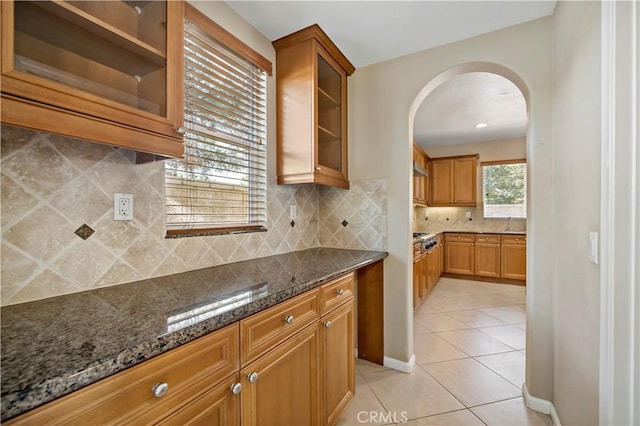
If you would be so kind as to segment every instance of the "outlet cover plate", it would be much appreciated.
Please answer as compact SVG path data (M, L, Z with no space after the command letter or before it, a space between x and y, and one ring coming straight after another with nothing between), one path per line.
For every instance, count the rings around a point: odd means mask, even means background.
M114 221L129 221L133 220L133 194L118 193L114 193Z

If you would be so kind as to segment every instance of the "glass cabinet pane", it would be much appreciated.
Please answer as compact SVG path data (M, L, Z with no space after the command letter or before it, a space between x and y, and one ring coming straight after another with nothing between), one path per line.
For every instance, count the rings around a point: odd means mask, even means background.
M342 83L340 74L320 55L318 56L318 164L335 170L342 171L342 107L341 102L342 96Z
M18 71L72 87L164 117L167 113L166 81L167 77L166 38L167 7L165 2L145 1L112 1L108 2L78 1L55 2L29 1L15 1L15 16L14 67Z

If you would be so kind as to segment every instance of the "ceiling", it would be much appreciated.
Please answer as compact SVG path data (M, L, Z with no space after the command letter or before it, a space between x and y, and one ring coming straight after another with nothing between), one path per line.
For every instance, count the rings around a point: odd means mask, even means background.
M315 23L319 25L352 63L358 68L461 40L553 14L556 2L543 0L525 1L289 1L241 1L225 2L269 39L274 40ZM488 75L461 76L440 86L426 98L415 119L416 142L423 144L465 143L475 141L502 139L523 135L526 128L526 115L518 114L524 101L513 94L501 95L502 91L514 89L505 82ZM484 129L475 129L476 120L486 120L489 125Z
M416 112L414 123L414 141L419 145L424 147L441 145L480 142L524 137L526 133L527 121L526 105L524 97L518 88L510 80L495 74L483 72L474 72L453 77L434 89L425 99ZM487 127L479 128L474 127L479 123L486 123Z

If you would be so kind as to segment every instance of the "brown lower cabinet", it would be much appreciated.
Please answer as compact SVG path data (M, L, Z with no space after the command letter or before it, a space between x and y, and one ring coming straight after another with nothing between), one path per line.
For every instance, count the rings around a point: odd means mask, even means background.
M8 425L158 424L166 425L268 425L272 424L309 425L334 425L355 394L354 311L354 272L283 302L226 327L2 423Z
M418 243L417 248L417 252L414 246L413 269L413 305L415 309L421 300L420 288L422 279L423 271L422 255Z
M239 376L236 374L224 382L205 391L203 395L159 422L158 424L163 426L186 425L219 426L236 425L240 425L240 398L231 391L233 386L239 383Z
M445 233L445 262L444 273L482 278L493 278L510 282L514 280L526 282L526 236L520 235Z
M322 424L322 408L321 339L320 323L315 323L241 370L242 425L270 425L281 424L292 425L305 425Z
M526 280L526 236L506 235L501 236L501 277L518 280Z
M454 274L469 275L474 275L475 260L474 245L475 238L474 234L445 233L445 272Z
M325 414L326 424L331 425L336 424L345 408L355 395L355 386L354 327L354 310L353 301L346 303L322 318L322 324L324 351L324 388Z
M474 276L493 277L497 278L501 276L500 262L501 258L501 250L500 235L490 235L483 234L475 236L475 255Z
M437 236L436 240L438 244L423 254L419 244L414 244L413 255L413 304L414 310L429 293L434 288L443 272L443 246L441 236Z

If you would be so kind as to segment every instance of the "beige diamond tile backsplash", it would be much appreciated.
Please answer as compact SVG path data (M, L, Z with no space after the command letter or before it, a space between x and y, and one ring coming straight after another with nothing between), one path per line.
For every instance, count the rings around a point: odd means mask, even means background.
M173 239L165 239L164 210L164 175L162 162L137 165L133 151L2 125L1 166L1 210L2 238L0 272L1 305L7 305L249 259L320 246L359 249L384 250L386 246L386 180L354 181L350 191L309 185L277 186L271 176L268 185L268 231L260 233ZM112 219L112 199L115 192L133 193L134 197L134 222L117 222ZM86 242L73 233L84 222L96 231ZM291 227L288 212L291 204L298 206L295 226ZM344 219L349 223L345 228L341 223Z
M415 206L413 211L414 227L414 232L419 232L436 233L445 231L478 232L502 232L506 231L521 232L526 232L526 220L512 220L484 219L482 205L476 207L425 207ZM471 212L471 220L465 217L466 212Z

